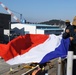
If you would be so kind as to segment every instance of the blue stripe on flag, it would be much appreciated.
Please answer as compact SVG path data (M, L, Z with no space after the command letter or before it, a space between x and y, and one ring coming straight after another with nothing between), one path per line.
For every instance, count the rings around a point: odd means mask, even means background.
M67 39L63 39L61 40L61 44L53 51L44 56L44 58L39 62L42 63L48 62L48 61L58 57L65 57L67 54L69 48L70 40L68 37Z

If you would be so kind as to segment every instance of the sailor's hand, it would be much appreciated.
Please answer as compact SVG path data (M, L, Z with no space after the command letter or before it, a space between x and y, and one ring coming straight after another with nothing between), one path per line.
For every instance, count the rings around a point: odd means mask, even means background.
M69 33L69 29L66 29L66 33Z
M38 69L33 71L32 74L32 75L36 75L38 71L42 70L39 68Z
M71 42L74 38L72 37L70 37Z

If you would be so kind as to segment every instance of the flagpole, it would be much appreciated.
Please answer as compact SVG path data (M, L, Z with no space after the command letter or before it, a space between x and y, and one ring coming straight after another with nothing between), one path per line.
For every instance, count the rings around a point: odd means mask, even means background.
M37 65L37 66L33 68L22 74L20 75L27 75L31 73L33 71L39 67L39 65Z

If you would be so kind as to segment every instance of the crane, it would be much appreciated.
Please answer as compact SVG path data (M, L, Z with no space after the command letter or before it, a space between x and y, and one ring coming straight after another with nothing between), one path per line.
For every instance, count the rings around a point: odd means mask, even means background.
M10 10L13 12L20 15L20 22L22 19L22 14L13 10Z
M8 9L1 1L0 4L11 16L18 22L20 22L20 20Z

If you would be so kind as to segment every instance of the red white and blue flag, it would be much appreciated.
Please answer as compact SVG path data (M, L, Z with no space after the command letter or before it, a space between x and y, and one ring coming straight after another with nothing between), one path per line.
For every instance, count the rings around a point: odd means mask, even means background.
M64 57L68 54L67 53L69 46L69 38L67 39L63 39L61 35L57 36L53 34L49 35L37 34L25 34L27 35L20 36L14 39L7 44L0 44L0 55L6 62L7 63L11 65L18 64L26 63L30 63L34 62L41 63L48 62L48 61L58 57Z

